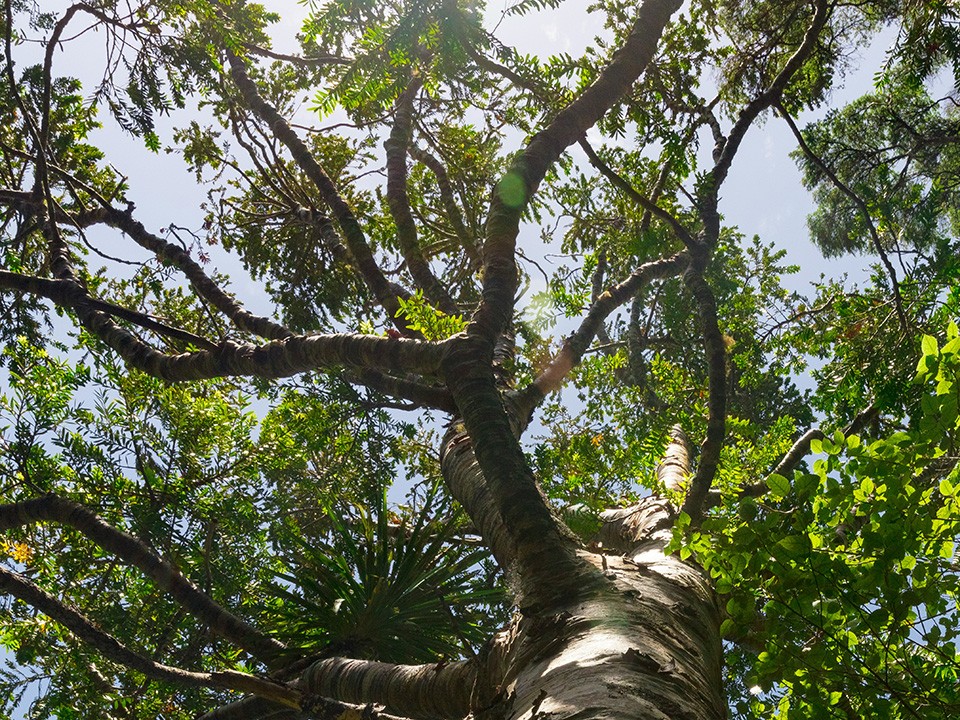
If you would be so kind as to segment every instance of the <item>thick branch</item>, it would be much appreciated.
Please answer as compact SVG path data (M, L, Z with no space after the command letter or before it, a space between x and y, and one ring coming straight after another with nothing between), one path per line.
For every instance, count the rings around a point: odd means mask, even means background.
M670 540L676 512L675 507L663 497L652 495L629 507L608 509L601 514L602 525L596 538L606 552L619 551L628 554L635 550L639 543L660 543L664 546ZM659 483L668 490L675 491L683 488L690 474L690 449L688 437L678 424L671 428L664 454L655 469Z
M468 329L468 333L481 337L491 344L512 319L517 280L515 257L515 244L521 216L547 171L565 149L578 140L624 95L646 67L655 52L662 32L670 17L681 5L680 0L646 0L640 8L637 20L629 36L593 84L563 110L541 131L535 135L526 148L514 161L494 194L488 216L483 254L484 262L483 300Z
M183 576L176 567L159 557L142 541L109 525L84 506L52 494L36 499L0 506L0 531L40 521L55 522L75 529L105 550L114 554L126 563L139 569L161 589L214 632L269 665L273 665L285 650L283 644L263 634L216 603Z
M413 402L420 406L429 407L453 414L456 413L456 406L449 391L443 387L427 385L410 379L397 377L368 368L361 370L352 376L348 375L348 379L354 379L362 385L382 393Z
M307 698L313 695L330 698L347 703L377 703L391 713L428 720L445 720L465 717L470 711L471 692L477 675L476 663L469 661L409 666L342 658L331 658L316 662L302 674L298 686Z
M174 382L240 375L268 378L288 377L311 370L331 369L342 366L361 369L372 368L403 373L431 374L437 371L444 347L442 343L430 345L414 340L386 338L369 335L302 335L257 345L224 340L217 349L170 355L162 353L137 340L103 314L99 313L85 324L98 337L115 350L130 365L150 375Z
M417 229L410 207L410 201L407 190L407 150L411 140L413 105L417 93L424 83L419 76L414 78L396 101L394 123L389 137L385 143L387 175L387 202L397 230L398 243L405 262L415 283L440 310L449 315L456 315L459 311L446 289L433 273L419 246Z
M503 569L508 569L515 558L514 547L476 457L470 437L462 423L455 422L444 437L440 456L443 479L452 496L459 502L471 520L478 533L498 564Z
M518 595L527 603L537 603L548 607L590 588L593 577L592 569L575 554L577 540L551 512L520 447L516 430L522 423L514 411L507 414L492 371L493 349L479 337L459 336L454 338L443 360L442 371L460 411L466 433L471 442L494 507L509 538L509 547L497 553L512 558L519 584Z
M81 640L97 650L110 660L152 678L183 686L214 688L254 694L289 707L299 707L300 693L282 684L236 671L193 672L155 662L129 649L112 636L102 630L78 611L60 601L30 581L16 573L0 567L0 589L36 608L67 628Z
M53 281L0 271L0 286L36 293L77 309L78 317L87 329L115 351L130 365L153 376L174 382L238 375L268 378L287 377L306 371L346 366L362 370L371 368L403 373L429 374L438 370L444 344L427 344L416 340L347 334L294 336L258 345L237 343L227 339L212 349L172 355L156 350L113 322L108 315L95 309L83 296L83 291L70 281Z
M696 472L681 510L690 516L693 526L699 522L704 511L705 501L718 467L725 436L727 389L726 345L718 324L716 300L713 292L700 270L690 267L683 278L697 303L708 368L708 389L709 393L706 437L702 445Z

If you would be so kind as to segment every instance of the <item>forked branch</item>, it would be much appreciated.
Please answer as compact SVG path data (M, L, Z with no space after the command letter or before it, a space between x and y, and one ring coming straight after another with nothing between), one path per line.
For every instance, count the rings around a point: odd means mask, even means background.
M373 255L363 231L352 210L343 198L330 178L306 145L279 112L262 97L256 84L248 75L243 60L230 50L225 49L232 79L248 108L265 123L289 151L297 164L315 185L340 227L357 270L376 299L385 310L390 319L396 323L401 331L406 331L404 323L397 315L399 308L398 297L408 299L409 293L398 285L387 280Z
M579 140L629 89L644 70L656 51L661 34L670 17L681 5L680 0L646 0L639 9L637 20L626 40L596 80L536 135L513 163L494 194L487 220L487 235L483 250L484 268L483 299L468 328L468 333L483 338L491 344L512 319L517 280L515 249L521 216L548 170L568 147Z
M646 263L633 272L626 280L600 294L575 332L566 339L561 349L533 382L520 393L519 403L523 413L529 413L551 392L559 389L572 369L579 363L605 319L618 308L635 296L645 284L651 281L680 274L688 266L689 256L685 251L671 256Z
M423 84L422 79L418 76L413 78L395 103L395 115L392 130L385 144L387 159L387 202L397 230L397 240L406 265L415 283L440 310L449 315L457 315L458 309L445 288L432 271L420 248L416 224L411 211L408 191L407 152L411 139L414 100Z

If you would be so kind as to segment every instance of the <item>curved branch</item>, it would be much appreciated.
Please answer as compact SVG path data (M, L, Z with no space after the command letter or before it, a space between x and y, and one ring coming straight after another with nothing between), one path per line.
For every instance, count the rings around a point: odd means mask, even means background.
M850 199L860 212L866 223L874 248L877 252L889 276L894 296L894 302L901 328L905 332L909 331L909 323L904 308L900 287L895 270L884 248L866 203L827 166L826 162L815 153L806 142L801 132L790 115L779 103L776 108L788 125L795 137L799 146L808 159L829 179L838 190Z
M121 230L142 247L154 253L156 257L170 263L182 271L198 294L226 316L238 330L255 334L263 338L277 340L292 336L292 332L283 325L268 318L252 314L220 287L184 249L147 231L143 224L133 218L132 212L119 210L109 205L105 199L97 198L103 202L103 208L83 214L77 218L78 225L101 222Z
M813 17L800 45L788 60L766 90L743 108L740 112L737 120L726 139L717 161L710 173L711 179L710 183L716 193L725 179L733 160L748 129L761 112L779 102L783 92L787 85L813 51L820 34L826 24L829 8L828 0L815 0Z
M357 270L374 296L402 332L406 330L404 322L396 317L399 309L398 297L408 299L409 293L398 285L387 280L368 246L365 235L352 210L340 194L332 181L305 144L278 111L262 97L255 83L248 75L242 59L230 50L225 49L231 77L246 104L271 130L290 152L297 164L315 185L340 226Z
M549 168L571 144L578 141L630 88L646 67L655 52L664 28L670 17L681 5L681 0L646 0L639 9L637 21L623 44L592 85L558 114L544 129L535 135L524 150L513 162L494 194L488 216L483 250L484 278L481 304L466 331L491 343L512 319L517 280L515 249L521 216Z
M531 470L518 440L518 430L523 424L515 406L506 406L493 371L494 349L478 336L462 335L453 338L443 359L442 372L460 411L465 439L469 436L490 500L484 496L481 502L495 509L507 537L497 555L508 558L516 570L517 594L526 604L549 607L553 604L569 601L599 580L593 568L576 554L578 540L552 512ZM480 530L489 534L489 524Z
M708 414L706 436L701 448L697 469L681 510L691 517L691 525L696 526L702 517L707 496L718 468L725 435L727 388L726 345L718 324L716 300L713 292L703 275L702 270L692 267L685 273L684 280L697 303L708 368Z
M407 190L407 150L411 140L413 106L414 100L423 83L422 79L418 76L413 78L396 102L394 122L390 135L385 143L387 176L387 203L396 227L398 243L405 262L415 283L440 310L449 315L457 315L458 309L444 286L433 273L419 246L417 229L410 207L410 201Z
M564 343L563 347L534 381L521 391L519 403L522 414L531 412L549 393L559 389L569 373L580 361L604 321L612 312L635 296L642 286L653 279L670 277L683 271L689 263L689 256L685 251L671 256L643 264L624 281L602 293L590 309L578 328Z
M122 319L165 336L208 350L215 350L218 346L207 339L184 330L170 326L148 314L131 310L107 301L92 297L78 284L69 280L52 280L0 270L0 288L28 293L49 299L58 306L78 310L93 310Z
M460 504L473 523L485 546L489 548L494 558L502 569L507 569L514 560L516 555L514 547L476 457L470 437L462 423L455 422L448 431L442 443L440 457L442 477L451 494Z
M52 493L39 498L0 506L0 531L42 521L55 522L75 529L100 547L140 570L182 607L216 633L270 666L287 650L282 643L265 635L215 602L181 574L175 566L159 557L142 541L109 525L86 507Z
M193 672L155 662L129 649L115 638L98 627L81 613L60 601L24 577L0 566L0 589L14 596L47 615L71 631L81 640L97 650L110 660L154 679L185 686L210 688L250 693L289 707L299 708L300 693L280 683L235 671Z
M408 148L408 152L413 159L429 168L436 178L441 200L448 219L463 249L470 260L472 268L477 269L482 266L482 260L474 240L467 229L460 209L456 202L452 186L446 170L441 161L425 150L411 144Z

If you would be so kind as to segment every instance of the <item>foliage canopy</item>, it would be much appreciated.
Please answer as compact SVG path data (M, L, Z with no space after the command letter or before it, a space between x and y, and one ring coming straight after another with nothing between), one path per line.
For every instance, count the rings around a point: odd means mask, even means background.
M364 717L636 717L646 702L664 717L813 718L951 718L960 715L957 535L960 531L960 247L960 12L954 2L662 0L516 1L498 10L475 0L334 0L302 3L296 50L272 39L288 8L239 0L92 0L49 9L24 0L6 0L0 110L0 373L0 465L2 717L111 718ZM871 257L872 274L857 284L825 275L804 294L788 288L785 250L723 223L725 183L738 152L762 122L785 124L797 139L793 156L816 203L808 231L825 258ZM155 154L177 154L197 182L199 214L147 208L137 178L103 142L103 126L118 128ZM603 30L577 54L510 46L497 36L502 24L539 22L551 13L600 17ZM831 101L862 44L893 39L871 89L843 107ZM107 51L92 84L74 64L96 38ZM211 269L230 262L241 282Z

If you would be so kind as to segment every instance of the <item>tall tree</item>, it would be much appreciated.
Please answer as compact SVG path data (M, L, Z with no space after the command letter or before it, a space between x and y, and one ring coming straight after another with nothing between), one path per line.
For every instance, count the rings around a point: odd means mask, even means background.
M272 9L246 0L80 1L52 13L22 0L5 0L0 182L4 393L0 520L7 559L0 567L7 717L29 704L31 717L228 718L708 718L735 717L950 718L960 713L956 555L959 366L955 98L930 95L960 60L956 14L950 2L611 0L565 10L600 14L605 30L582 54L539 58L502 42L481 3L463 0L309 2L297 52L271 45ZM825 278L808 299L782 288L784 252L722 224L726 179L749 130L765 118L796 134L796 158L818 204L809 228L825 255L875 255L875 276L858 288ZM179 152L204 189L202 227L187 228L174 207L160 228L145 225L122 160L96 147L101 117L157 151ZM897 37L870 93L803 129L797 116L827 103L861 43L890 27ZM76 42L106 41L102 82L89 88L70 76ZM208 261L225 248L270 298L237 297ZM502 13L522 17L562 6L560 0L521 0ZM162 138L155 119L179 109L183 124ZM811 365L812 389L800 391L793 381Z

